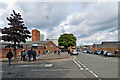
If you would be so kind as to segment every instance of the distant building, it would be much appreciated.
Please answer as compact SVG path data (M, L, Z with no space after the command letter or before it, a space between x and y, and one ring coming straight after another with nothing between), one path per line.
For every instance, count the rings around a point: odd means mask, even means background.
M32 41L40 41L40 30L39 32L36 28L35 30L32 30Z
M47 41L52 41L57 47L58 45L58 39L47 39Z
M44 41L44 34L40 34L40 41Z
M120 48L119 44L120 46L120 42L118 41L105 41L107 42L103 42L100 44L93 44L92 49L90 49L94 52L95 50L99 50L103 51L101 50L105 51L106 50L112 52L110 53L117 51L115 50L119 50ZM119 53L119 55L120 55L120 54Z

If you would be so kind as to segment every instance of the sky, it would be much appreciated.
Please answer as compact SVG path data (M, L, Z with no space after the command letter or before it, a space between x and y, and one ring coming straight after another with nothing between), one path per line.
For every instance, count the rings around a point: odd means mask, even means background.
M38 1L33 0L29 1L19 0L1 0L0 3L0 28L9 27L8 24L8 20L7 22L6 17L9 17L12 12L13 14L12 10L14 10L22 15L25 25L31 31L32 29L36 29L40 30L40 33L45 35L45 39L47 38L54 39L58 39L62 33L71 33L75 35L77 39L77 45L90 45L96 43L100 43L103 41L117 41L118 39L118 1L116 0L88 0L82 0L72 1L74 0L68 1L68 0L65 2L64 0L60 2L56 0L51 0L53 1L47 0L46 2L42 0L36 0Z

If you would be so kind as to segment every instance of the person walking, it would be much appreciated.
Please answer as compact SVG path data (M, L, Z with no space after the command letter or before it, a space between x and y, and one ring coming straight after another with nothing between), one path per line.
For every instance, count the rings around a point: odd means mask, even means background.
M8 58L9 62L9 66L11 66L11 60L13 56L13 54L10 49L6 56Z
M70 53L72 57L72 53L73 51L71 47L70 52Z
M38 52L38 56L40 56L40 49Z
M32 51L33 61L36 61L36 51L33 49Z
M29 49L27 53L29 58L29 62L31 62L31 57L32 53L32 49L33 48Z
M43 51L43 54L45 54L45 51Z
M60 49L58 49L58 55L60 55Z
M22 53L23 61L27 60L26 59L26 53L25 49Z
M24 50L24 48L21 52L21 61L23 61L23 58L22 54Z
M70 53L70 49L68 49L68 56Z

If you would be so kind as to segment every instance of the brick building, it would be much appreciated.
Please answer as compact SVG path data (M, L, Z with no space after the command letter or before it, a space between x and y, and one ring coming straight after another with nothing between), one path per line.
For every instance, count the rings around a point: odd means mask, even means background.
M32 30L32 41L40 41L40 30L39 32L36 28L35 30Z
M22 43L19 45L17 45L17 50L16 51L17 55L16 53L17 57L19 57L23 48L24 49L27 51L31 48L35 49L35 50L37 53L38 54L39 49L42 55L44 50L45 52L47 50L51 53L55 51L56 49L56 45L51 41L27 41L26 43ZM2 50L0 52L0 57L5 58L6 56L6 54L9 50L10 48L11 50L14 54L13 47L11 47L12 43L3 42L1 43L0 44L2 46L0 46Z
M92 50L94 52L96 50L100 50L103 51L101 50L105 51L106 50L111 52L111 53L115 52L115 51L120 49L120 45L119 47L120 43L119 41L106 41L108 42L103 42L100 44L93 44L93 47L88 49ZM119 54L120 56L120 53Z

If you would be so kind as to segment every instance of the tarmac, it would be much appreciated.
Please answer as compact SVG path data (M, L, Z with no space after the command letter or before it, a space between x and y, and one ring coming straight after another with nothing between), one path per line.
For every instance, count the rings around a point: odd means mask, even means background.
M67 52L63 52L62 54L61 52L59 56L56 52L56 54L51 53L53 54L43 54L39 56L36 57L37 61L48 60L57 60L64 59L72 57L70 55L69 56ZM12 58L12 62L22 62L24 61L20 61L20 58L22 57L17 57L17 59ZM8 58L0 58L0 62L8 62ZM28 62L28 57L26 61L23 62ZM33 58L30 59L33 60Z

